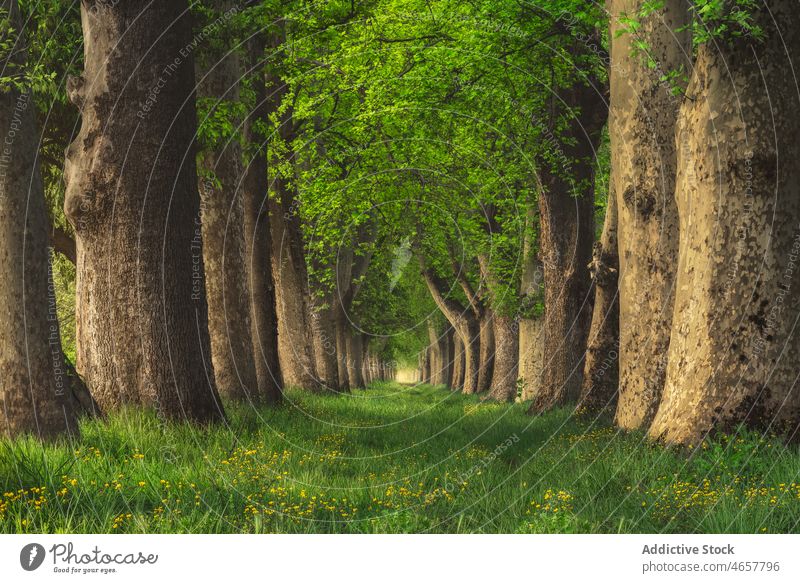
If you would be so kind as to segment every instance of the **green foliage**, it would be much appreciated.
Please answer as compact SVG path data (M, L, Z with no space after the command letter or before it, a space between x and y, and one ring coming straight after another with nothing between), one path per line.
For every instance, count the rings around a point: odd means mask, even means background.
M693 43L697 46L716 40L728 41L736 38L749 37L756 39L763 38L763 29L754 21L753 16L756 11L763 8L763 0L695 0L689 5L694 17L692 23Z

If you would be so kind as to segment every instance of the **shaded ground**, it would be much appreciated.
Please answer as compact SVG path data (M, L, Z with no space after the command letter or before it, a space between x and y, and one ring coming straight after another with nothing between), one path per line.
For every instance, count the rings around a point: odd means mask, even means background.
M800 531L800 453L777 442L749 434L710 443L694 453L669 450L643 442L641 434L620 434L604 422L557 411L535 419L524 415L524 405L482 404L478 399L435 388L383 383L349 396L319 396L290 391L289 405L279 410L228 407L232 424L204 431L184 425L161 425L155 417L136 412L114 416L109 423L86 422L80 444L43 447L33 441L0 444L0 532L664 532L795 532Z

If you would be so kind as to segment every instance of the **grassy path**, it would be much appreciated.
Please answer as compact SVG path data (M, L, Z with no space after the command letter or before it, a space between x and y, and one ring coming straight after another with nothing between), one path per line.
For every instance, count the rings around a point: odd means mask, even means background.
M386 382L348 396L326 397L290 391L288 405L278 411L230 406L230 426L203 430L181 425L161 425L155 417L136 412L116 415L108 423L86 422L81 443L43 447L32 440L0 444L0 532L652 532L800 532L800 455L796 449L749 434L710 444L692 455L647 444L639 434L620 434L603 422L576 418L560 410L535 419L524 415L524 405L481 404L478 399L427 386L417 388Z

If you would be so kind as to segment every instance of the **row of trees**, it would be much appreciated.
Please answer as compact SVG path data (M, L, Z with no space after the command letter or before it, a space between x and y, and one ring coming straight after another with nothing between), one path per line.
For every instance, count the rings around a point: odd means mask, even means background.
M82 0L79 16L72 4L5 1L2 125L13 137L2 169L3 313L2 387L8 434L74 431L77 410L146 406L167 417L209 422L223 418L223 398L278 403L286 386L340 393L392 375L396 362L419 367L422 380L503 401L529 399L532 414L566 405L615 414L617 425L683 444L744 422L773 431L794 431L800 418L795 347L798 194L791 151L797 141L796 92L784 82L800 49L791 0L611 0L607 7L571 0L530 4L507 0L371 0L363 2L117 2ZM71 375L58 338L70 338L64 304L74 302L76 375ZM62 276L64 257L74 260L74 294L70 268ZM59 252L51 267L47 244Z
M796 11L791 2L710 2L614 0L608 3L609 23L608 45L599 42L591 47L610 46L605 77L600 72L568 87L547 88L572 110L573 135L567 121L560 139L567 175L551 176L546 164L537 164L539 258L544 265L544 308L539 339L529 340L533 327L518 317L519 357L511 349L506 357L522 364L536 353L541 372L520 376L521 396L532 399L531 414L573 402L586 411L611 411L622 429L646 429L652 438L679 443L695 443L714 430L732 430L742 423L767 431L794 435L800 424L796 323L800 306L797 285L798 234L795 150L799 133L790 110L798 106L796 83L786 81L800 53ZM460 339L450 342L450 329L430 343L420 362L420 378L468 390L469 383L461 378L460 342L470 338L447 316ZM595 178L609 181L604 225L590 262L591 236L592 168L586 161L597 147L602 123L591 116L607 110L600 101L608 97L609 176ZM496 367L504 351L495 351L495 376L501 373L510 397L513 366ZM552 35L575 26L574 16L554 21ZM571 198L562 195L558 179L571 181ZM519 280L523 297L529 284L521 272ZM455 354L451 370L439 364ZM571 35L584 39L596 37L573 30ZM586 291L590 272L594 290Z

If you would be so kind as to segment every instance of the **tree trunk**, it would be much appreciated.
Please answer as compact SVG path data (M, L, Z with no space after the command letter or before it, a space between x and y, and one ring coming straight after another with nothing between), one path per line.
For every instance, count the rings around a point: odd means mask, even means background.
M217 389L222 395L237 399L254 399L258 389L252 335L249 280L247 276L244 211L244 189L241 184L243 172L241 147L235 137L212 145L201 157L201 169L204 176L200 181L202 235L212 359ZM237 104L239 100L238 82L241 75L241 67L237 53L222 47L219 61L212 59L208 66L198 72L198 93L200 97L213 100L214 104L201 124L218 115L217 110L228 104ZM234 4L229 0L219 3L225 11Z
M334 300L333 308L334 316L335 348L337 371L337 376L339 383L340 391L346 391L351 387L347 365L347 337L349 333L349 321L341 302Z
M188 4L184 1L150 3L132 2L110 3L82 0L85 59L85 75L68 83L70 98L83 112L80 133L67 150L65 212L75 230L78 259L76 269L77 368L103 409L111 410L127 404L154 406L163 416L209 421L223 418L211 364L194 145L197 123L193 95L195 81L192 55L183 55L192 38Z
M362 376L365 388L371 383L371 372L370 368L371 364L371 357L369 349L369 335L361 333L362 355Z
M424 384L430 384L430 358L429 349L427 346L423 351L422 355L421 378L421 382Z
M353 329L347 336L347 360L348 376L350 380L351 388L361 389L365 387L362 372L362 359L363 351L361 334Z
M275 283L278 320L278 339L281 367L286 385L313 390L320 390L316 375L307 283L304 246L294 193L282 178L275 178L274 182L279 200L270 200L270 218L272 227L273 245L272 267Z
M616 200L613 188L609 195L601 240L595 243L593 259L590 269L595 293L592 322L589 337L579 409L594 413L615 411L617 402L618 388L619 320L617 223Z
M468 394L474 394L477 389L478 374L480 366L479 337L480 332L478 323L471 312L457 301L447 295L448 287L431 269L423 267L423 277L435 303L459 336L462 343L464 355L464 372L463 393Z
M611 28L612 45L610 138L611 142L611 190L616 197L618 217L620 322L619 355L619 401L615 420L620 427L630 429L648 426L656 412L663 389L673 310L678 243L678 215L675 200L676 151L674 136L679 100L671 93L669 84L659 80L665 72L690 69L687 55L691 54L690 32L679 30L689 22L688 0L667 0L662 8L643 18L636 33L616 37L619 13L636 14L643 6L646 0L612 0ZM643 56L631 53L633 40L645 41L657 67L650 67Z
M476 393L484 393L489 391L492 385L496 359L495 332L496 324L493 311L489 307L484 306L481 311L481 315L479 319L479 362L478 381Z
M318 381L330 391L339 392L340 388L338 369L336 335L335 325L330 298L312 299L311 314L311 333L314 350L315 362L315 369L318 377Z
M514 401L517 396L517 390L519 347L519 330L517 321L512 317L495 314L493 319L494 323L495 354L494 363L494 370L491 387L487 398L492 400L509 402Z
M66 433L77 436L76 405L71 392L61 344L48 251L48 223L43 186L37 160L39 137L35 119L32 95L11 86L0 91L0 133L3 146L0 157L0 304L0 405L4 413L0 436L11 438L25 434L34 434L41 438L50 438ZM25 65L26 51L19 34L13 39L3 34L0 41L10 43L9 52L1 51L5 75L13 75ZM16 0L3 0L0 6L15 30L21 30Z
M521 300L519 324L519 369L518 373L522 389L520 400L530 400L540 385L543 366L542 341L543 320L537 313L537 305L542 301L543 283L543 268L535 251L535 242L533 234L537 218L535 209L531 204L528 208L526 220L526 233L523 243L523 263L520 286Z
M428 349L431 356L431 385L442 385L442 374L443 360L441 351L440 338L433 321L429 318L428 323L428 336L429 342Z
M489 306L485 306L484 311L484 318L492 321L493 331L491 340L494 356L489 393L486 398L499 401L513 401L516 397L517 390L519 347L519 329L516 319L496 312ZM492 270L492 266L488 257L481 254L478 258L482 278L488 287L491 307L499 304L495 290L499 289L500 283ZM499 227L493 226L489 232L500 233ZM481 352L484 345L481 341Z
M453 342L454 348L453 355L453 379L451 385L452 390L459 391L463 390L464 384L465 362L464 345L459 334L454 332L453 337Z
M541 165L541 191L539 195L540 227L540 247L544 269L545 299L543 350L545 356L541 385L534 394L529 413L535 414L578 399L582 382L584 356L591 317L590 279L588 265L591 259L594 234L594 185L595 154L606 118L606 108L601 88L579 84L562 95L565 104L579 108L579 113L570 120L569 135L576 143L563 146L563 157L557 174L546 160Z
M487 392L491 385L494 366L495 353L493 312L487 304L486 298L475 290L466 276L464 266L459 262L453 261L453 273L460 285L468 301L471 312L478 326L478 337L471 347L478 355L477 376L477 383L474 393L480 393ZM486 256L480 256L477 260L481 275L481 279L485 279L485 274L481 261L487 261Z
M519 376L522 386L521 400L527 401L533 398L540 385L544 356L542 351L543 343L543 318L537 317L535 318L524 318L519 321Z
M776 0L753 10L754 23L766 33L763 42L747 37L711 43L700 47L690 85L678 119L677 141L681 146L678 156L677 203L680 219L680 240L674 316L663 399L649 432L651 437L675 443L696 443L713 430L733 430L740 422L766 433L796 433L800 419L800 392L796 384L800 359L800 334L797 329L800 298L800 166L797 162L800 152L800 103L795 85L786 80L800 56L800 12L795 1Z
M246 169L244 188L244 222L245 248L248 264L251 320L258 396L271 404L282 401L283 383L278 350L278 327L274 283L272 273L272 244L268 204L269 186L266 151L262 145L254 155ZM262 139L253 128L256 121L265 121L278 105L267 100L267 90L261 74L255 74L253 81L256 105L247 121L246 132L248 143L260 144ZM257 34L249 43L250 65L256 68L264 52L263 42Z
M454 356L453 347L453 341L454 331L452 327L448 325L445 331L440 335L439 346L442 364L442 384L448 387L452 387L453 377L453 360Z

